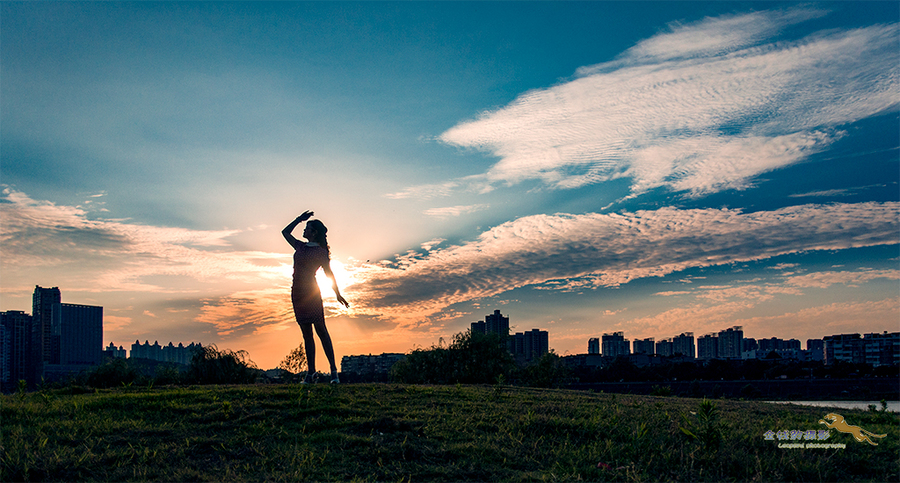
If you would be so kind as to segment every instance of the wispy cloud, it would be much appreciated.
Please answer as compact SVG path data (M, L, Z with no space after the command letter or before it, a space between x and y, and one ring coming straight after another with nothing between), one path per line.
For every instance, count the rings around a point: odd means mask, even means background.
M486 210L491 205L483 204L475 204L473 205L460 205L449 207L434 208L426 210L423 213L427 215L440 218L457 217L463 214Z
M660 276L690 268L762 259L809 250L839 249L897 243L899 203L862 203L858 204L806 205L765 212L744 213L739 210L717 209L678 210L674 208L618 214L540 215L525 217L497 226L470 243L434 250L424 255L403 257L397 264L365 264L352 268L357 283L349 288L360 302L358 313L396 317L411 321L420 321L456 303L492 296L520 287L543 285L559 289L613 287L639 278Z
M573 188L623 177L632 179L631 197L659 187L699 196L728 189L744 189L752 185L757 175L799 162L826 148L846 134L839 127L896 108L900 54L896 48L898 24L878 25L851 30L819 32L799 40L774 42L771 36L789 26L825 14L820 10L800 8L705 19L693 24L671 26L668 31L641 42L614 61L580 69L574 79L553 87L526 93L510 104L444 131L439 140L453 146L479 150L501 158L485 173L423 187L410 187L392 197L434 196L462 189L482 191L535 178L552 188Z
M877 279L900 280L900 270L867 270L863 271L833 271L819 272L789 277L784 282L790 286L805 288L827 288L833 285L839 285L858 286L866 282Z
M870 185L868 186L854 187L843 189L822 190L788 195L793 198L812 197L843 197L855 195L862 191L875 187L882 187L885 185Z
M237 234L239 230L220 230L212 231L142 225L119 219L93 219L85 209L30 199L26 194L6 187L0 204L3 226L0 241L3 245L2 265L5 272L33 272L52 267L55 280L64 280L69 290L163 292L180 289L153 284L152 278L162 276L185 277L204 283L273 281L284 278L283 265L289 261L287 254L235 250L226 239Z
M215 328L219 335L246 335L269 326L278 325L294 321L293 311L288 293L284 288L274 288L239 292L220 297L204 299L198 322L209 324Z

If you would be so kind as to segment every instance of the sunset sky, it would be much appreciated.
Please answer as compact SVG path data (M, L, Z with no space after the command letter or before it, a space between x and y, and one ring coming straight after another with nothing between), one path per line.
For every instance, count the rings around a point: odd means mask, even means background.
M740 325L746 337L816 338L833 334L900 330L900 2L765 3L755 2L408 2L388 3L2 2L0 9L0 310L30 310L34 285L61 288L63 302L104 306L104 344L199 342L247 352L259 368L273 368L302 339L290 309L291 250L279 231L305 209L327 224L335 271L350 308L339 307L330 291L323 291L337 356L406 351L448 339L498 308L515 330L547 329L551 348L561 355L587 352L587 339L622 330L628 339L709 333Z

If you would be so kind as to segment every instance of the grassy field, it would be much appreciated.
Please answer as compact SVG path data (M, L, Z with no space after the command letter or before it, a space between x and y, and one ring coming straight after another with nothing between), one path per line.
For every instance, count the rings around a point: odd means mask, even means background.
M91 481L311 481L536 481L540 480L637 481L897 481L900 477L900 419L893 413L797 407L750 402L619 395L493 386L416 386L375 384L332 386L328 385L208 386L181 388L124 388L72 395L72 389L2 396L2 469L0 480ZM832 430L826 443L845 443L846 449L783 449L777 445L796 441L765 440L766 431L825 429L818 422L828 411L842 414L849 423L886 436L876 446L856 442L852 436Z

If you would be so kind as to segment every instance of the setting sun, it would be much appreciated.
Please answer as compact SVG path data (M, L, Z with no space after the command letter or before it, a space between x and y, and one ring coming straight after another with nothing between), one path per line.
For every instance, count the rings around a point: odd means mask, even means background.
M316 273L316 280L323 298L324 299L334 298L334 294L331 281L325 274L323 269L319 269ZM342 263L336 260L331 260L331 268L340 289L342 289L347 286L348 279L348 275Z

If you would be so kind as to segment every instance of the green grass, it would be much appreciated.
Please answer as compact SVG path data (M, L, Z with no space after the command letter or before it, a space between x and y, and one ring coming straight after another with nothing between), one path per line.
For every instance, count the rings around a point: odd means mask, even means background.
M332 386L328 385L214 386L183 388L124 388L81 394L48 391L2 397L2 469L0 480L95 481L233 481L237 480L488 481L588 480L593 481L897 481L900 477L900 419L890 413L812 408L719 400L712 407L696 399L618 395L491 386L415 386L372 384ZM876 446L856 442L850 435L833 432L828 442L846 443L846 449L778 449L778 442L764 440L766 430L825 429L817 423L828 412L839 412L850 423L887 436Z

